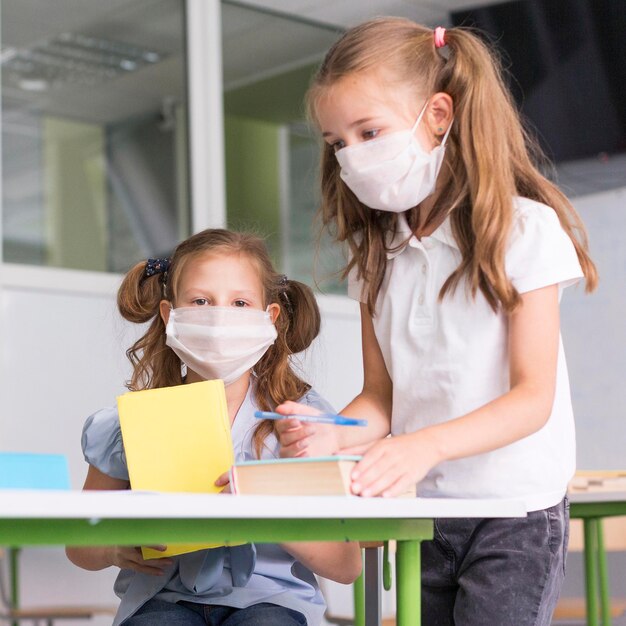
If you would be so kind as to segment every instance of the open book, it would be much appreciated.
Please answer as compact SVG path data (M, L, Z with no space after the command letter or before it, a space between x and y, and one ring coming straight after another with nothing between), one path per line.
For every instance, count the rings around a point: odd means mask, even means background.
M130 392L118 397L118 406L123 442L127 460L131 489L144 491L214 493L221 491L214 483L219 476L229 470L234 460L233 448L223 382L219 379L170 387ZM170 545L165 553L142 547L144 558L158 558L223 545L214 544Z
M231 479L231 489L233 493L248 495L313 495L317 496L340 495L351 495L350 484L350 473L361 457L357 456L330 456L264 460L243 462L233 465L230 473Z

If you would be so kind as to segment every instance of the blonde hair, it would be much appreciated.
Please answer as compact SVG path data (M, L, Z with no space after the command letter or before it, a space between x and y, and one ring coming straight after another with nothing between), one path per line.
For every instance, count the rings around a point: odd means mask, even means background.
M278 303L281 310L275 322L278 338L253 368L255 397L260 410L272 410L283 401L300 399L311 387L299 378L291 367L290 355L307 349L320 331L320 313L312 290L304 284L287 278L275 271L263 240L253 234L217 229L208 229L190 237L178 245L173 254L167 272L146 276L146 261L136 264L126 275L119 289L117 299L119 311L124 318L135 323L151 322L147 331L126 352L133 367L132 377L127 385L130 390L157 388L182 384L181 363L177 355L166 344L166 328L159 312L159 304L164 298L175 304L181 276L195 259L208 255L239 255L253 262L258 271L263 287L265 304ZM274 421L264 419L256 428L253 439L256 452L260 457L263 442L268 435L274 432Z
M382 68L391 90L394 84L414 86L416 97L427 98L438 92L446 92L454 102L454 121L449 138L432 211L421 223L418 207L409 211L407 217L412 228L427 226L449 211L453 232L461 253L461 262L442 287L440 297L453 290L465 279L473 298L479 289L495 312L500 306L509 313L520 303L520 296L506 275L504 259L513 218L513 196L520 195L553 207L564 230L572 240L586 279L587 292L597 285L597 271L589 256L586 232L579 217L563 193L540 173L532 159L542 158L539 149L523 128L518 112L504 83L499 60L476 35L464 28L452 28L445 31L448 59L444 58L435 47L433 30L402 18L377 18L350 29L328 52L307 93L307 105L310 117L315 121L317 106L330 87L346 76ZM368 310L373 314L386 267L385 234L396 229L397 217L394 213L374 211L362 205L341 179L339 166L332 147L325 143L321 160L322 223L338 241L347 243L351 258L343 272L343 278L356 266L358 276L366 281Z

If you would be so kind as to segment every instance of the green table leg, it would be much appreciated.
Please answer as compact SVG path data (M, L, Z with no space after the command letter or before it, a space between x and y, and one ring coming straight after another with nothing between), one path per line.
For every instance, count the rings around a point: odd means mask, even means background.
M599 626L598 621L598 571L597 552L598 522L598 518L586 518L583 520L584 530L584 547L585 565L587 626Z
M19 608L19 554L20 548L13 547L8 549L9 555L10 571L9 575L10 585L10 597L11 607L14 609ZM12 622L12 626L19 626L18 622Z
M353 584L354 610L354 626L365 626L365 573L364 566L362 572ZM361 550L362 558L362 562L364 562L364 549Z
M397 626L421 626L421 542L417 540L397 541L396 566L397 606Z
M602 621L602 626L611 626L612 622L611 615L611 608L609 584L606 552L604 547L603 526L603 519L597 519L597 549L599 574L600 594Z

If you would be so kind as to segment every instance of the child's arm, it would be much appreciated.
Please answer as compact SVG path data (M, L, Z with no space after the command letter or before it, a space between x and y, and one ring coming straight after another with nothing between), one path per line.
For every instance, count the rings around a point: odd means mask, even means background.
M344 584L351 584L361 572L362 562L360 546L357 542L291 542L280 544L283 548L312 572L330 580Z
M550 416L554 399L559 340L559 318L558 285L551 286L521 294L522 304L509 318L510 391L464 416L408 434L380 441L371 446L352 474L354 492L365 496L382 494L393 496L422 479L431 468L441 462L484 453L507 445L532 434L544 426Z
M70 561L84 569L94 571L113 566L153 575L161 575L164 569L170 565L172 561L166 558L145 561L142 556L141 551L138 547L118 546L91 546L87 547L67 546L66 554ZM127 489L129 485L128 481L113 478L101 472L90 464L83 490L122 490ZM158 550L164 550L165 546L149 546Z
M281 444L281 457L310 456L324 456L336 453L342 448L374 441L387 436L390 431L392 385L374 331L372 319L365 304L361 304L361 323L364 381L362 392L341 411L342 415L368 420L368 427L349 427L333 426L302 422L295 419L277 421L276 426ZM275 410L286 415L299 413L315 415L319 410L292 402L285 402Z

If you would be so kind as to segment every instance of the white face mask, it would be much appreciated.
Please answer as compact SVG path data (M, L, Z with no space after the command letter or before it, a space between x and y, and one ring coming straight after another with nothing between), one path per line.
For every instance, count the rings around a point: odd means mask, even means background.
M337 150L336 157L341 168L340 176L346 184L363 204L370 208L399 213L416 206L435 190L436 180L444 158L446 141L451 128L451 124L444 136L442 143L430 152L424 150L415 136L415 131L426 109L425 104L412 129L403 130Z
M233 383L243 374L257 363L277 338L277 332L268 312L250 308L219 307L204 306L172 308L166 328L166 343L190 369L206 379L222 379L226 385Z

